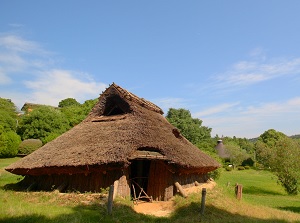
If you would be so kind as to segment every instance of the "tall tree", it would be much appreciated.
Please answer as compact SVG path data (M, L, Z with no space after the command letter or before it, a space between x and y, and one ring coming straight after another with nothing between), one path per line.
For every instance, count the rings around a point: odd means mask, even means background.
M62 114L60 110L47 106L41 106L28 114L23 116L21 122L18 132L21 136L23 140L26 139L40 139L44 143L48 142L47 137L52 134L57 136L61 134L70 128L66 117ZM53 137L50 138L53 139Z
M15 131L17 127L18 120L16 108L15 104L10 100L8 99L0 98L0 126L1 124L4 128L4 130L10 130Z
M282 133L278 132L273 129L270 129L262 134L255 145L257 157L257 160L261 162L264 166L270 168L275 174L278 178L278 180L285 189L289 194L297 194L299 190L300 176L300 171L299 173L300 165L299 159L300 155L300 144L296 141L288 137Z
M63 107L74 106L80 106L80 105L79 101L78 103L76 99L72 98L67 98L62 100L59 102L59 103L58 107L63 108Z
M180 130L181 134L186 138L192 143L202 149L212 150L210 149L214 147L211 137L211 128L205 127L207 126L202 126L202 120L201 120L197 118L192 118L190 111L182 108L178 109L170 108L166 116L167 120L173 125Z

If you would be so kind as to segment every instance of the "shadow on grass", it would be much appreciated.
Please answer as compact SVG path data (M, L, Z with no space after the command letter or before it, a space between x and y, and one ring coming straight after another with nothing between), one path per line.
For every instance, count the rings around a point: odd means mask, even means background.
M288 207L279 207L278 209L289 211L291 211L295 213L300 213L300 206L296 207L286 206Z
M3 186L0 186L0 189L8 191L26 191L26 189L22 184L21 182L16 182L18 183L10 183Z
M259 187L253 186L249 186L251 187L244 187L243 189L243 193L247 194L264 195L283 195L282 193L276 192L271 190L265 189Z
M290 222L289 221L274 219L258 219L231 213L213 206L206 206L204 217L200 215L200 203L192 203L185 207L177 209L170 217L157 217L136 213L129 205L115 204L114 206L112 215L108 215L106 209L106 205L89 205L87 206L81 205L74 207L72 213L60 215L52 218L43 215L33 214L11 217L0 218L0 223L23 223L27 222L34 223L75 223L100 223L114 223L118 222L122 223L129 222L169 223L173 222L178 223L205 222L210 223L224 223L228 222L232 223L236 222L251 223L271 223L275 222L282 223Z

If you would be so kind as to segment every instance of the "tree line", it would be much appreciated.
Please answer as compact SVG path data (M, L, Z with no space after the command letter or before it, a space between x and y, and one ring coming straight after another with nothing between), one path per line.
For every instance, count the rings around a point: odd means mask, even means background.
M300 156L300 141L299 137L289 137L284 134L273 129L269 129L262 134L255 140L251 140L244 138L211 136L212 129L203 125L202 120L192 117L190 111L182 108L178 109L170 108L166 115L166 119L181 132L182 135L204 152L212 156L225 166L229 164L236 166L253 166L254 168L267 169L273 172L278 177L278 181L286 190L290 194L297 194L299 190L300 174L300 163L298 160ZM88 100L81 104L73 98L68 98L59 102L58 108L44 105L40 105L31 111L25 111L25 113L20 115L14 103L8 99L0 98L0 157L14 157L19 153L28 154L80 123L88 114L96 103L98 99ZM219 157L215 148L219 139L222 139L227 155L226 157ZM215 174L220 174L220 171Z

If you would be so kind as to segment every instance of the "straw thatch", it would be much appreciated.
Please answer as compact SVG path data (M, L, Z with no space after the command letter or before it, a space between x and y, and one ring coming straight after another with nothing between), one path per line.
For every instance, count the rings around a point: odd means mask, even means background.
M115 84L113 84L100 95L99 100L85 120L70 130L26 157L7 167L6 170L15 174L37 176L59 174L86 174L128 168L133 160L141 159L162 161L172 173L197 174L206 173L219 167L219 163L201 151L182 136L179 131L167 121L163 115L163 111L157 106L150 102L138 97Z
M116 85L112 84L100 97L98 102L84 121L59 137L28 156L6 168L10 172L23 175L34 175L49 174L68 171L79 172L85 171L86 169L109 164L113 166L119 166L128 165L131 157L133 157L138 150L143 150L156 151L163 155L168 163L178 166L178 168L186 171L207 172L216 169L219 165L216 161L202 152L183 137L177 129L168 122L161 114L163 113L161 109L152 103L138 97ZM108 113L117 112L122 113L114 115Z

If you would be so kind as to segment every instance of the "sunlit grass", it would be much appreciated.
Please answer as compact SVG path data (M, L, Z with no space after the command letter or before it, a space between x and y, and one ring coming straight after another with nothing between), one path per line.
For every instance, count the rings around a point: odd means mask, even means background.
M213 189L208 189L204 216L200 215L201 193L193 194L186 199L177 195L174 200L175 204L175 209L171 216L167 217L157 217L136 213L132 208L132 201L118 198L114 203L113 214L108 216L105 200L100 199L99 195L90 193L82 194L73 193L63 194L55 192L33 192L17 191L12 189L8 189L7 185L12 185L18 182L20 177L4 171L4 167L19 159L16 158L12 159L0 159L0 223L9 222L23 223L27 222L66 223L87 223L112 222L116 223L131 222L149 222L174 223L206 222L210 223L237 222L261 222L265 223L282 222L300 222L299 196L288 196L282 188L276 183L276 179L270 172L249 170L240 171L224 172L218 182L218 186ZM235 197L234 192L234 187L235 183L243 184L244 191L242 200L238 201Z
M266 206L284 210L288 210L300 213L300 195L295 196L287 194L283 187L277 183L277 179L275 175L271 172L262 170L258 171L250 169L251 170L244 170L224 171L218 181L218 184L223 187L226 192L230 195L234 196L234 187L236 183L243 185L243 200L248 202L252 204Z

